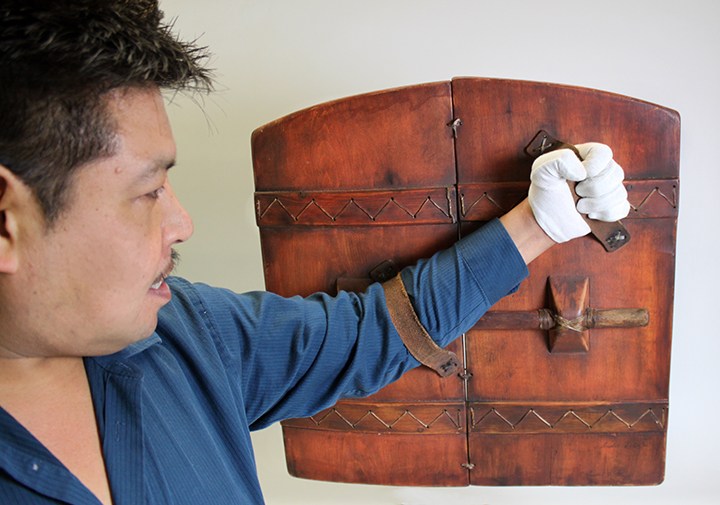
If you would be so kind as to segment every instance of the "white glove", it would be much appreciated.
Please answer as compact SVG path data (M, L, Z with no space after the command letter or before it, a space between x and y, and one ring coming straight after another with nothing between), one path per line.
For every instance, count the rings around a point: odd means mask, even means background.
M630 209L627 192L623 184L624 171L613 159L612 150L606 145L598 143L585 143L576 146L583 160L583 164L587 172L587 178L576 186L575 190L580 199L577 204L578 211L587 214L590 218L605 221L616 221L627 216Z
M560 149L540 155L533 163L531 174L531 185L529 191L528 199L537 223L554 242L561 243L587 234L591 231L588 225L576 210L574 199L567 181L583 181L587 175L586 169L574 152L569 149Z
M529 197L529 201L537 222L548 235L556 242L560 243L588 234L590 229L578 212L588 214L589 218L607 221L615 221L627 216L630 208L626 191L623 185L624 173L621 167L612 159L613 155L612 151L608 146L598 143L585 143L576 146L583 160L582 163L570 149L562 149L547 153L537 158L533 164ZM580 181L574 189L580 197L576 209L573 197L566 181Z

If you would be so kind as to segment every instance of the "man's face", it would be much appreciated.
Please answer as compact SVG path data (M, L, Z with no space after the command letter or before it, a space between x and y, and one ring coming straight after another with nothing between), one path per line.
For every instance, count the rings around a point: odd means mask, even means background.
M157 324L157 311L171 299L168 287L162 280L172 269L171 247L192 235L192 222L174 195L166 175L175 160L175 145L161 96L156 89L114 91L109 100L109 109L117 128L117 148L114 155L82 166L73 178L67 208L49 230L39 227L24 237L25 250L17 276L23 305L30 315L24 322L24 337L14 347L22 346L19 355L95 355L112 353L151 334Z

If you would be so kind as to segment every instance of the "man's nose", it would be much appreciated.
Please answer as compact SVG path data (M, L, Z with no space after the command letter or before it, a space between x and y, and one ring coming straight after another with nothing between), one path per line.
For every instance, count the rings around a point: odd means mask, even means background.
M167 197L168 213L165 225L166 240L169 244L173 244L186 241L192 235L194 228L191 217L179 201L171 186L168 181L166 188L165 196Z

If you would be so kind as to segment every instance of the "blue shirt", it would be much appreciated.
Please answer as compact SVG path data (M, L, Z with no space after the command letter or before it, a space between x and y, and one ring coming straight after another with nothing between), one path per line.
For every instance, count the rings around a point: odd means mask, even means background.
M321 293L305 298L284 298L265 292L240 294L174 278L167 280L174 296L160 312L155 334L113 355L84 359L115 505L166 504L263 504L249 432L286 418L310 416L344 397L368 396L418 364L401 342L387 313L382 286L373 285L363 294L340 293L336 298ZM528 273L525 264L501 224L495 220L451 248L402 271L403 279L421 321L436 341L443 346L471 327L494 302L514 289ZM0 408L0 504L95 504L99 501L51 453L5 411Z

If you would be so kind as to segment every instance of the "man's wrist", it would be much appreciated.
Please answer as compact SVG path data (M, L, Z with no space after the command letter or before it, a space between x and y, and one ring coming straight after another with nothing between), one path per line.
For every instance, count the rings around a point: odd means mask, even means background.
M518 249L526 264L528 264L538 256L556 244L545 232L537 222L530 206L529 201L526 199L500 218L501 222Z

